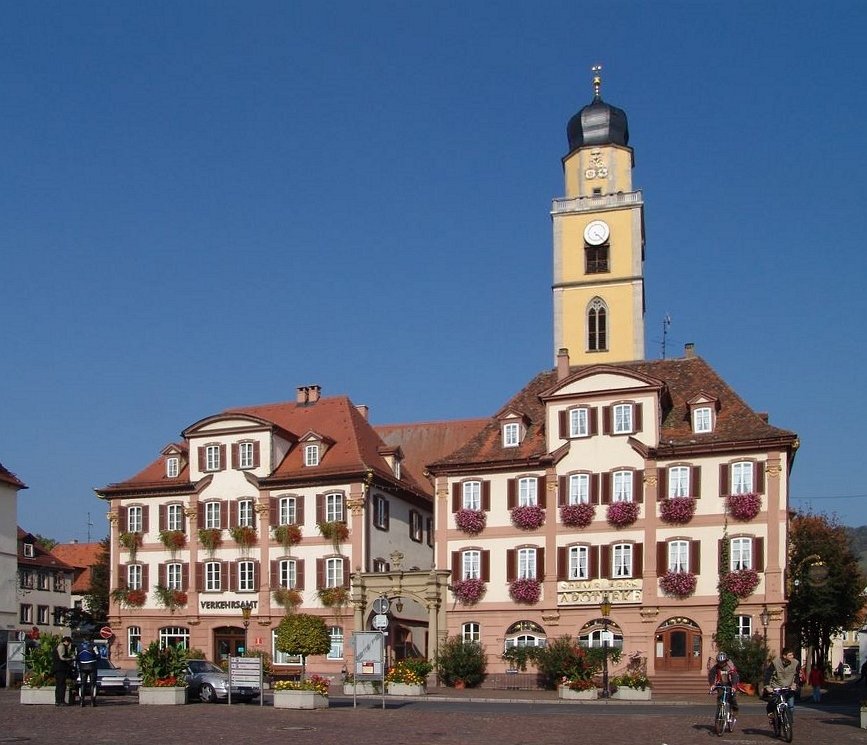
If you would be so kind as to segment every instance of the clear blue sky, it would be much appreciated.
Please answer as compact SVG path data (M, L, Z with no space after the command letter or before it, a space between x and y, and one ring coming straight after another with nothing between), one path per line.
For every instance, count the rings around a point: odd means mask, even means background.
M56 2L0 3L0 138L3 194L0 200L0 461L31 487L19 495L19 524L64 541L87 538L89 511L94 539L106 534L105 507L91 490L137 473L190 423L228 407L292 399L297 385L315 384L369 406L375 424L491 415L538 371L552 367L550 199L561 194L566 121L591 98L590 66L604 64L603 98L627 110L636 163L634 182L646 197L647 357L659 358L663 317L671 314L668 356L679 356L688 341L758 410L801 436L792 485L793 505L837 514L845 524L866 524L867 478L864 437L867 115L864 80L867 3L311 2Z

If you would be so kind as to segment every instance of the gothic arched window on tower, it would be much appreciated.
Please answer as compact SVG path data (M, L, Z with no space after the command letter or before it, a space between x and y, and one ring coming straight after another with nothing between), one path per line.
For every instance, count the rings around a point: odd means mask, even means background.
M585 245L585 270L586 274L606 273L610 271L609 266L609 247L607 243L600 245Z
M588 351L607 351L607 310L604 302L599 298L594 298L590 304L587 317L588 339Z

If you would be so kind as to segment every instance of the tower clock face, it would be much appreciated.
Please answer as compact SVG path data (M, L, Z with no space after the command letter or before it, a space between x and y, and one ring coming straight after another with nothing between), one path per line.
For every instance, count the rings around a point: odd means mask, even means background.
M584 240L590 245L600 245L604 243L609 239L610 231L608 224L601 220L596 220L589 223L584 230Z

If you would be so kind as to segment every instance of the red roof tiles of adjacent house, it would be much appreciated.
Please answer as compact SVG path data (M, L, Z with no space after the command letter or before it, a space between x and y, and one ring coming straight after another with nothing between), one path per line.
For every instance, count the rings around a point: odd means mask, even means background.
M4 483L19 489L27 489L28 487L14 474L0 464L0 483Z
M660 442L672 447L709 449L770 442L794 444L795 434L790 431L771 426L762 415L753 411L719 376L704 360L698 357L675 359L619 363L615 365L571 366L568 378L558 382L556 370L545 371L536 376L500 410L522 413L529 421L525 437L518 447L503 448L500 421L493 417L481 432L453 453L430 466L437 471L453 466L483 463L497 467L547 456L545 436L545 406L541 395L572 378L596 371L633 373L661 386L663 405L663 418L660 431ZM716 425L712 433L693 433L688 402L699 394L710 396L719 401Z
M51 553L64 562L75 568L75 574L71 592L80 594L88 592L91 585L91 567L98 562L102 544L97 543L69 543L56 545Z
M29 533L18 526L17 531L18 555L18 564L21 566L50 568L64 570L73 571L73 567L62 560L51 552L47 551L36 539L33 534ZM33 545L34 556L30 557L24 555L24 543Z

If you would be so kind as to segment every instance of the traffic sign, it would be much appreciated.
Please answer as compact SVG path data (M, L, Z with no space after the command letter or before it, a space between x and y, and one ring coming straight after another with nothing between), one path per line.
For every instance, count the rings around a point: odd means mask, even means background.
M111 639L114 635L113 630L108 626L103 626L99 632L100 636L104 639Z
M388 613L390 605L388 598L384 596L380 596L375 599L373 603L373 608L374 612L381 615Z
M373 627L378 630L385 630L388 626L388 617L383 614L378 614L374 616L372 623Z

